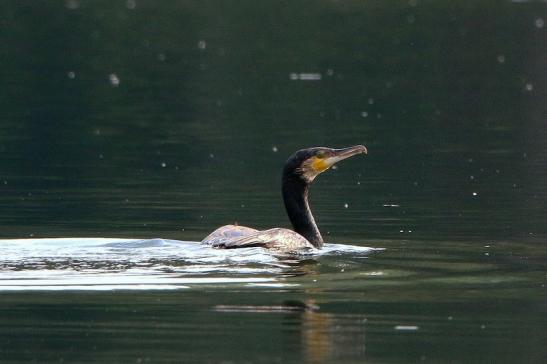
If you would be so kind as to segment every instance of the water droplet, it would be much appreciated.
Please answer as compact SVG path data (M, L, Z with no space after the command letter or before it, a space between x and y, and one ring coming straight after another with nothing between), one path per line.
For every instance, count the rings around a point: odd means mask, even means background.
M127 0L126 3L126 7L131 10L135 9L136 7L136 1L134 0Z
M162 162L161 165L162 168L164 168L168 165L164 162Z
M404 233L404 230L401 230L398 232L403 233Z
M201 50L205 50L207 46L206 41L204 40L200 40L198 43L198 48Z
M365 118L368 116L368 112L364 111L362 113L361 111L361 116Z
M120 83L120 80L116 74L113 73L109 75L109 80L112 86L114 87L118 87Z
M473 196L477 196L479 194L477 192L473 192L472 194Z
M474 180L476 178L472 175L468 178L470 178L470 180Z
M483 330L486 328L486 325L483 324L479 327Z
M278 150L277 146L273 146L272 149L273 152L277 152Z
M543 18L537 18L535 21L535 26L538 28L543 28L544 26L544 22Z
M344 205L344 209L345 207L346 209L349 207L348 203L345 203Z
M506 60L504 55L498 55L497 57L497 61L502 64L505 63L505 59Z
M210 153L209 156L210 158L214 158L214 154L212 153Z
M68 74L67 75L69 79L75 79L76 75L74 71L70 71L66 73Z
M164 53L160 53L157 55L157 59L162 62L166 60L166 55Z
M375 101L374 98L369 98L368 100L368 104L372 105L372 103L373 105Z
M533 89L533 85L531 83L527 83L525 86L525 90L528 91L532 91Z
M360 185L362 183L359 181L357 181L357 185Z

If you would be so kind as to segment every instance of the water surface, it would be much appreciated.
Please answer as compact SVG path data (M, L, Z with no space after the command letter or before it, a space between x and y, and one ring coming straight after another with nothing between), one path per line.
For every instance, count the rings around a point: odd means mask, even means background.
M0 271L0 361L5 362L155 362L240 363L361 362L544 363L546 353L547 178L546 3L541 1L336 1L222 1L70 1L0 2ZM311 189L311 204L329 249L304 256L279 257L260 249L221 251L200 247L196 242L221 225L235 222L261 229L288 225L280 195L280 171L286 158L296 149L318 145L339 147L366 144L370 155L348 160L318 178Z

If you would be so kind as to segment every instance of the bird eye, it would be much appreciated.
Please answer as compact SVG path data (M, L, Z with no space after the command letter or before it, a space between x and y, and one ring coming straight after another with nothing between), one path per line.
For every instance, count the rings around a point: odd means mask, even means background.
M319 150L316 154L316 157L321 158L325 158L326 156L326 152L322 150L320 152Z

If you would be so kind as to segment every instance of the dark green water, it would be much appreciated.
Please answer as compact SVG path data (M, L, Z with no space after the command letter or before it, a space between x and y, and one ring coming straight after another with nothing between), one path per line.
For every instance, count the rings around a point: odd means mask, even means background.
M349 160L318 178L310 195L316 219L328 242L386 248L367 257L333 255L304 261L278 276L286 285L281 288L225 284L202 285L179 291L49 292L0 292L0 362L200 362L212 363L321 362L544 363L547 357L547 73L547 2L470 1L224 1L67 1L0 1L0 238L81 237L168 238L196 242L222 224L237 222L259 228L288 225L279 191L280 171L286 158L296 149L317 145L339 147L365 143L370 155ZM316 309L294 309L295 303Z

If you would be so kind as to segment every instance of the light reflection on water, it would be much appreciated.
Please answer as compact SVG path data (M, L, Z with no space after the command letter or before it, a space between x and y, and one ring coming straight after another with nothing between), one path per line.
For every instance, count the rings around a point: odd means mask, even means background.
M63 238L58 239L34 239L0 240L3 254L0 260L0 290L64 290L177 289L194 287L205 284L214 285L247 284L248 287L288 287L296 285L283 282L282 276L290 276L292 267L301 260L331 254L350 254L364 256L377 249L355 246L328 244L323 250L291 256L276 256L261 248L252 248L225 250L216 249L193 242L157 239Z

